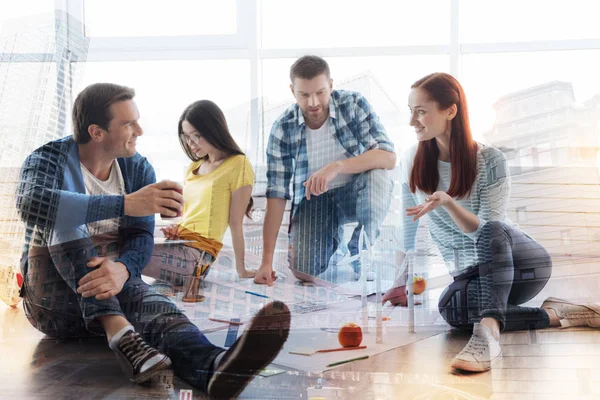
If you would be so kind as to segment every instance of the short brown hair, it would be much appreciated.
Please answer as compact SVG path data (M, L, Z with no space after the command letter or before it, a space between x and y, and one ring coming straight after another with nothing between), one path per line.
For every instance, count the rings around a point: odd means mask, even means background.
M330 70L327 62L323 58L312 55L307 55L296 60L290 69L290 79L293 85L295 77L306 79L311 79L324 73L329 80L330 76Z
M77 97L74 103L72 115L73 129L73 136L76 143L81 144L87 144L91 139L88 130L89 126L94 124L99 125L102 129L107 130L112 117L109 111L110 106L118 101L132 100L135 95L134 89L119 85L110 83L96 83L85 88Z

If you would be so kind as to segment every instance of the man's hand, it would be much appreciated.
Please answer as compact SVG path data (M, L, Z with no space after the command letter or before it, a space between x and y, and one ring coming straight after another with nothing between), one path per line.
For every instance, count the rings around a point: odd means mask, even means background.
M183 211L183 197L181 193L183 189L181 185L172 181L162 181L157 183L148 185L133 193L125 195L125 215L137 217L150 216L159 213L164 216L175 217Z
M438 191L425 198L425 202L419 205L412 207L406 208L406 216L414 216L413 221L415 221L424 215L433 210L441 206L444 206L455 200L445 192L441 191Z
M342 165L341 161L336 161L326 165L310 176L308 180L304 183L306 195L306 199L309 200L311 195L318 196L328 191L328 183L332 181L342 170Z
M175 240L179 239L178 230L179 229L177 224L172 224L168 226L160 229L164 234L165 238L169 240Z
M273 286L273 282L277 280L277 276L271 265L266 264L262 264L256 274L254 278L254 283L259 284L265 284L269 286Z
M93 257L87 264L89 268L94 268L99 266L99 268L86 274L78 283L79 286L77 290L84 298L95 296L96 300L106 300L120 293L125 283L129 277L129 273L125 265L119 262L114 262L104 257Z

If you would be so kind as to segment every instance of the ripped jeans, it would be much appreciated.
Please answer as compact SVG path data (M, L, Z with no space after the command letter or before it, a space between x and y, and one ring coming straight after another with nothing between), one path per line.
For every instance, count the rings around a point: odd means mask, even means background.
M454 278L454 282L447 287L440 297L438 308L443 318L451 325L460 329L471 330L475 322L487 317L496 319L500 325L500 329L505 331L547 328L550 324L548 315L543 309L536 307L524 307L520 305L534 298L548 282L552 271L552 261L546 249L525 233L517 228L500 222L490 222L488 227L484 227L491 236L491 248L491 261L470 267Z

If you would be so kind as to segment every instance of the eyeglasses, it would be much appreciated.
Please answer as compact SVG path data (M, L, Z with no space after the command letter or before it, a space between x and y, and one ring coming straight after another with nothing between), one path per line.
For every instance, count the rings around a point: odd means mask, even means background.
M189 136L184 134L183 137L184 141L188 143L189 144L197 145L199 142L202 136L197 134L194 134Z

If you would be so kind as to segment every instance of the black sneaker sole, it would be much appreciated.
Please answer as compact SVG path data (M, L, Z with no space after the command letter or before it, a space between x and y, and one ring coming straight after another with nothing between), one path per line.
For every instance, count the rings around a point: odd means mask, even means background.
M282 302L274 301L261 309L255 316L245 332L225 355L220 365L213 375L208 386L208 392L211 398L223 398L227 399L236 398L256 375L271 363L278 354L288 337L291 317L288 307Z

